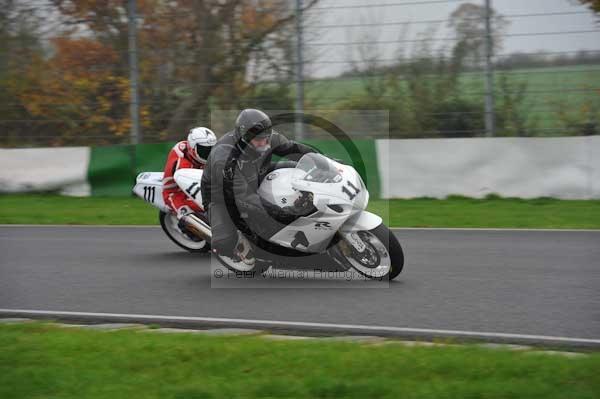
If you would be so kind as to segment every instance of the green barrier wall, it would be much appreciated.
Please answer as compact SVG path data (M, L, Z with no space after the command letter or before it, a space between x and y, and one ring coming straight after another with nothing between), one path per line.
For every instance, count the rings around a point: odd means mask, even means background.
M90 163L88 171L88 180L91 184L93 196L129 196L137 174L143 171L162 171L168 153L175 143L144 144L135 146L92 147ZM377 157L374 140L358 140L350 142L340 142L333 140L305 140L306 144L316 147L323 153L353 165L360 171L359 164L364 164L365 173L361 173L362 177L369 189L372 198L379 198L380 188L379 175L377 165ZM355 148L357 152L348 151L347 148Z
M144 171L162 171L168 153L175 143L171 143L143 144L136 146L126 146L92 147L88 178L92 188L92 196L126 196L131 195L131 191L138 173Z
M88 171L88 180L92 188L91 193L92 196L120 196L129 195L131 192L133 172L132 165L132 148L129 146L113 146L109 147L93 147L91 153L90 163Z

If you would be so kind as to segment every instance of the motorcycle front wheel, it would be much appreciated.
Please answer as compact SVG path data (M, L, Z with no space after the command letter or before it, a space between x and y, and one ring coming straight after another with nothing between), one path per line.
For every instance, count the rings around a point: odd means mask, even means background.
M387 279L392 280L398 276L403 269L404 263L404 254L401 246L394 234L383 223L374 229L366 231L359 231L355 233L365 245L364 251L360 252L356 250L348 243L344 242L344 248L341 253L344 253L346 262L359 273L366 277L376 279Z
M194 240L182 233L178 226L178 220L175 214L159 211L159 217L160 225L167 236L178 246L190 252L197 253L207 253L210 249L210 244L205 241L207 240Z

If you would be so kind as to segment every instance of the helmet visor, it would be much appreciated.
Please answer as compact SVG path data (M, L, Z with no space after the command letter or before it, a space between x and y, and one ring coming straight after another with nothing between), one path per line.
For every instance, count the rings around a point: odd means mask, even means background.
M270 125L262 124L263 123L259 123L254 126L248 129L246 135L250 140L256 137L257 138L266 138L270 137L272 133L272 129Z
M206 160L208 157L211 151L212 147L210 146L203 146L199 144L196 144L195 149L196 152L199 158Z

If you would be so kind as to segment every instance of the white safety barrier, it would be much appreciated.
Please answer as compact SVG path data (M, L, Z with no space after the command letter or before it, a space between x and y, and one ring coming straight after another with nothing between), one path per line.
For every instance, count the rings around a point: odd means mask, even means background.
M444 198L450 195L460 195L478 198L491 194L524 198L551 197L565 199L600 199L600 136L584 137L538 138L481 138L445 139L376 140L377 160L383 198L408 198L425 197ZM88 196L92 192L87 179L90 159L90 147L72 147L67 148L15 149L0 149L0 193L56 191L66 195Z
M90 156L90 147L66 147L61 148L9 149L0 149L0 193L32 192L47 191L57 191L64 195L81 196L89 196L91 191L87 179L87 175Z
M456 139L377 140L378 164L382 187L381 194L383 198L406 198L425 197L444 198L450 195L459 195L480 198L492 193L507 197L533 198L540 197L551 197L565 199L600 199L600 136L584 137L536 138L480 138Z

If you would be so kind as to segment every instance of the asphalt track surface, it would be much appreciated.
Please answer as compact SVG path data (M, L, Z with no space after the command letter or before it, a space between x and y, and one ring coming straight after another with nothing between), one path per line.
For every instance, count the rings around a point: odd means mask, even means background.
M261 278L259 288L246 288L257 284L257 280L233 281L236 288L220 289L225 279L214 279L209 256L186 253L170 242L157 227L59 227L0 227L0 309L17 309L249 319L471 331L600 339L600 232L588 231L402 230L394 231L405 249L406 263L403 273L387 287L380 284L350 283L343 279L317 278Z

